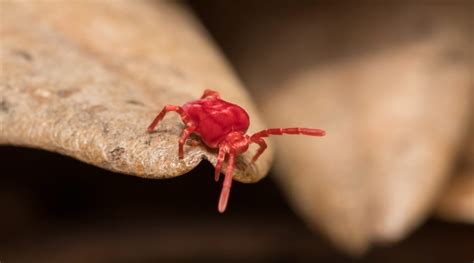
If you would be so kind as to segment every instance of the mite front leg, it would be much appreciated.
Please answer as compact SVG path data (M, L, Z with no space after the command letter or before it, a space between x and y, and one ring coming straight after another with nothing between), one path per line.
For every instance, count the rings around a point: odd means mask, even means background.
M251 136L251 140L255 140L262 137L267 137L271 135L281 135L285 134L296 135L303 134L301 135L318 136L323 136L325 135L325 131L320 129L304 128L269 128L271 129L266 129L256 133Z
M184 145L190 134L194 132L196 128L194 127L196 126L193 125L189 126L183 130L182 135L179 141L179 145L178 150L179 158L182 159L184 158Z
M226 172L225 177L222 188L218 205L218 212L223 213L226 209L230 193L233 177L233 171L235 159L235 157L234 153L229 153L229 155Z
M252 161L253 162L255 162L259 157L265 150L267 147L267 145L263 139L259 137L255 138L250 142L257 143L259 145L259 149L258 149L256 154L253 156Z
M226 152L224 147L220 147L219 150L218 156L217 157L217 161L215 169L215 180L216 182L220 179L219 178L221 171L222 166L225 159Z

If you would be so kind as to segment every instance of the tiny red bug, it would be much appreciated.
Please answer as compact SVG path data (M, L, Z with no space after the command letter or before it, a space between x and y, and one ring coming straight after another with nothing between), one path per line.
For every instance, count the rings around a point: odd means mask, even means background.
M167 112L174 111L180 114L182 120L187 127L184 129L179 142L179 157L183 159L184 153L183 147L190 134L195 133L199 135L204 143L209 147L219 149L215 171L215 180L218 181L224 159L228 155L227 167L218 205L218 211L222 213L225 211L229 197L232 179L234 164L236 155L240 154L247 151L250 143L255 143L259 145L257 152L253 157L251 161L256 161L261 154L263 153L267 146L263 138L271 135L294 134L300 134L314 136L325 136L325 131L319 129L299 128L279 128L265 129L250 136L245 134L248 128L250 123L249 117L246 111L237 105L228 102L221 99L219 93L215 91L206 89L199 100L190 101L182 106L166 105L149 126L147 130L150 134L161 119L162 120Z

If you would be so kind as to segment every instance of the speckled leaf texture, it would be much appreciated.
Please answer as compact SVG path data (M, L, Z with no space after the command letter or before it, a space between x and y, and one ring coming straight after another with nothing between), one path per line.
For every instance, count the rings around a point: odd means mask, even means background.
M71 156L83 161L106 169L147 178L168 178L184 174L196 166L201 160L206 159L215 164L217 152L200 145L193 147L185 145L185 158L181 161L177 155L178 140L184 126L177 114L170 113L157 127L153 134L147 134L145 129L165 104L181 105L187 101L199 98L205 88L211 88L219 91L224 99L239 104L247 110L251 118L250 133L264 128L248 96L230 68L198 22L182 3L167 1L142 2L138 1L45 1L19 2L1 1L0 89L0 144L7 144L41 148ZM256 149L252 149L238 159L234 177L241 182L256 182L265 175L271 162L272 150L267 151L256 164L250 163L250 158Z

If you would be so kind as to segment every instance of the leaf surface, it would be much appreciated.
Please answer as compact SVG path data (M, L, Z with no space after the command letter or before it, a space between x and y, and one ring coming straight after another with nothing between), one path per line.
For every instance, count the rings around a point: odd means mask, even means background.
M184 126L176 113L170 113L158 126L153 134L146 133L147 127L165 104L180 105L200 97L204 89L211 88L219 91L224 99L238 104L245 108L251 117L250 133L263 128L255 109L241 84L194 17L183 4L175 2L157 2L125 1L99 2L74 1L70 3L56 2L2 2L1 35L0 116L0 144L9 144L40 148L72 156L85 162L118 172L149 178L166 178L181 175L192 169L203 159L216 163L216 151L200 145L193 147L186 144L184 160L178 158L178 141ZM272 158L272 148L255 164L249 163L255 148L239 158L234 178L243 182L256 182L266 174ZM199 137L192 138L199 141Z

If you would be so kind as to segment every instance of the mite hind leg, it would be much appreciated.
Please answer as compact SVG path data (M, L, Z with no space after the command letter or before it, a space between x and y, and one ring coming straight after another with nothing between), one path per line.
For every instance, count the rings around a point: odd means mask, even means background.
M207 89L203 92L203 96L202 94L201 99L208 98L214 98L218 99L220 98L220 94L216 91L208 89Z
M189 127L191 122L189 117L186 113L182 108L181 106L171 105L166 105L162 110L155 118L151 124L149 125L147 129L148 133L151 133L159 122L161 121L168 112L174 111L178 113L181 117L182 121Z
M174 105L166 105L162 110L155 118L152 123L151 123L147 129L148 134L149 133L153 132L153 131L156 126L164 117L168 112L174 111L178 113L183 121L187 127L183 130L181 137L179 141L178 150L178 154L180 158L184 158L184 145L188 137L194 132L196 128L194 124L186 113L182 108L182 107Z

